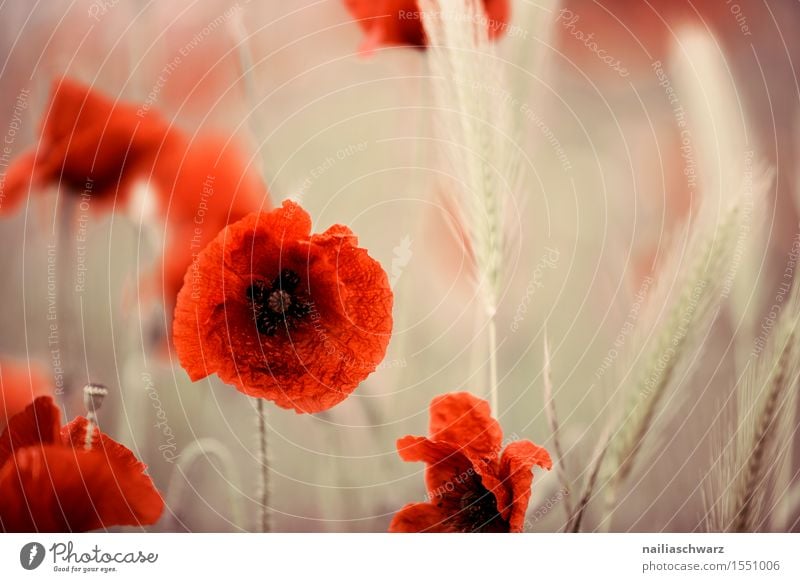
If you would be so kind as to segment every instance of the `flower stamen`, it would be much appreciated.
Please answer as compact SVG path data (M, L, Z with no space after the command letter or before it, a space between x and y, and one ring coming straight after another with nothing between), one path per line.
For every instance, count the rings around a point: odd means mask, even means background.
M304 318L311 312L311 304L306 295L297 292L301 279L293 270L284 269L280 274L271 284L267 284L262 281L254 281L246 292L248 300L252 303L254 318L258 332L263 335L274 336L281 325L289 329L296 329Z

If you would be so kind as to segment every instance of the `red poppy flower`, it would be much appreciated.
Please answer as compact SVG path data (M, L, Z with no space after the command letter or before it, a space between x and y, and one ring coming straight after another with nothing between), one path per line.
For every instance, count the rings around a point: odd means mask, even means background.
M136 106L113 101L87 86L68 79L54 82L50 103L42 123L40 141L36 147L17 158L9 167L5 187L6 198L0 211L6 213L13 211L24 198L30 187L39 188L52 184L62 184L67 192L90 194L93 208L99 211L113 202L117 194L124 199L128 194L133 181L150 167L156 154L169 132L169 126L157 116L144 112L140 115Z
M409 46L422 49L427 44L417 0L345 0L345 5L364 32L365 38L360 47L361 54L370 54L380 46ZM490 39L497 39L503 34L510 17L510 4L508 0L482 0L488 23L488 32Z
M0 439L0 530L7 532L80 532L115 526L140 526L156 523L163 510L163 502L149 477L144 474L145 467L132 452L95 428L90 448L86 446L87 419L80 417L60 428L60 412L50 397L40 397L12 419Z
M0 362L0 431L4 428L10 418L24 410L37 396L52 395L53 391L44 370L36 362L18 362L2 358Z
M538 466L548 470L553 466L547 451L529 441L521 440L509 444L501 454L503 436L499 423L491 417L488 403L468 393L445 394L434 399L430 407L430 438L407 436L397 440L400 457L406 461L422 461L426 463L426 481L430 502L408 504L396 514L390 526L391 532L522 532L533 480L532 467Z
M213 373L245 394L274 401L278 406L304 413L324 411L345 399L377 366L386 353L392 327L392 295L385 271L357 243L357 238L346 226L336 225L321 234L311 234L311 219L299 205L285 200L282 207L269 212L254 213L225 229L202 251L188 272L178 298L173 327L173 339L181 364L195 382Z

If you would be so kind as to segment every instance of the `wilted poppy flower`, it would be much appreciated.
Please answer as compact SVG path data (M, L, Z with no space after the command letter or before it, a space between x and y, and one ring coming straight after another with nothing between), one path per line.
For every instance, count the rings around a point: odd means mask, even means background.
M37 396L52 395L53 391L44 369L36 362L13 361L3 357L0 361L0 431L4 428L11 417L23 411Z
M169 126L154 114L139 111L136 106L114 101L87 86L65 78L54 83L50 102L42 122L40 139L37 146L15 159L8 170L5 187L5 200L0 212L10 213L24 198L30 187L39 188L53 184L61 184L67 193L89 195L93 209L100 210L112 203L118 194L124 201L134 180L148 169L169 131Z
M326 410L345 399L377 366L386 353L392 327L392 295L385 271L357 243L357 238L346 226L336 225L321 234L311 234L311 218L299 205L286 200L281 207L270 212L254 213L226 228L202 251L188 272L179 295L173 325L173 340L182 366L195 381L214 373L247 395L271 400L281 407L307 414Z
M7 532L79 532L114 526L139 526L156 523L163 510L163 502L149 477L144 474L145 467L130 450L105 435L93 426L94 435L87 449L87 418L78 417L64 427L60 427L60 412L51 397L39 397L21 413L11 418L8 426L0 438L0 530Z
M421 13L417 0L345 0L346 7L366 35L360 47L361 54L369 54L381 46L409 46L423 49L427 43L423 27ZM510 18L510 4L508 0L483 0L483 6L486 13L489 38L496 39L502 35Z
M525 440L513 442L501 453L503 435L499 423L491 417L488 403L468 393L444 394L434 399L430 407L430 438L407 436L398 440L397 445L401 458L406 461L422 461L426 463L426 480L429 502L408 504L395 515L390 526L391 532L522 532L533 480L532 467L537 466L550 470L552 462L547 450Z

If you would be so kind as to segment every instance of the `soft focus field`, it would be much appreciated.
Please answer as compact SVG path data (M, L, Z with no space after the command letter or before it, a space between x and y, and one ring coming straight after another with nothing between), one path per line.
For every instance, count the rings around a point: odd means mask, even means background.
M602 523L604 492L590 505L584 530L690 531L703 529L704 483L737 415L734 392L738 376L775 301L797 233L797 122L800 9L794 1L741 3L748 30L725 3L696 2L699 11L660 1L632 9L626 1L512 1L512 27L497 47L498 63L510 81L501 100L516 116L514 141L523 153L523 177L515 190L507 273L497 317L500 387L498 416L508 441L524 438L552 448L544 397L544 345L550 343L553 385L574 504L607 421L621 410L619 382L639 347L634 325L666 326L665 321L640 322L639 312L657 282L670 287L661 270L667 250L677 248L678 272L693 259L684 226L706 199L717 216L736 190L762 185L762 169L771 167L774 179L752 213L751 236L742 247L728 300L674 380L636 470L619 493L613 523ZM470 266L448 226L448 190L462 178L440 155L434 85L424 51L392 48L363 59L356 51L362 34L339 1L205 2L6 2L0 9L0 132L13 126L12 156L33 144L52 79L65 74L121 100L147 104L186 131L213 130L238 138L269 185L268 207L290 197L303 202L318 231L338 222L349 225L388 273L395 293L395 329L385 361L345 402L327 412L305 416L270 406L272 501L276 531L383 532L400 506L424 499L423 465L401 462L394 441L405 434L426 435L430 399L443 392L467 390L485 398L488 394L487 327L468 275ZM111 392L99 415L101 428L137 452L167 500L167 509L155 531L251 531L257 511L256 423L252 402L214 377L192 384L170 350L154 347L172 314L137 291L137 278L155 267L162 252L156 229L122 215L88 214L86 243L58 239L55 194L31 201L0 226L0 353L41 360L50 369L63 366L70 382L61 398L69 419L84 412L79 387L88 380L107 384ZM773 486L780 503L761 529L798 530L799 456L795 421L784 445L790 459ZM564 524L563 490L556 473L537 473L528 515L530 531L557 531ZM606 64L574 32L594 33L598 45L625 65L626 76ZM242 75L242 34L253 66ZM581 16L568 27L562 8ZM52 321L59 322L56 344L49 335ZM488 85L470 91L505 91Z

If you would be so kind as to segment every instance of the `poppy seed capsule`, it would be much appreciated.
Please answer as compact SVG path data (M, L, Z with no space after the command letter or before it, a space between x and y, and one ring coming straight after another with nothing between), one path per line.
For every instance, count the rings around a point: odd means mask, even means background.
M282 314L288 310L292 303L292 298L290 294L282 290L275 290L270 294L268 301L268 305L271 310L276 313Z
M88 413L93 415L98 409L100 409L104 399L108 394L108 390L104 385L91 383L84 386L83 390L84 394L84 405Z
M87 411L86 417L87 423L86 427L85 450L91 450L93 446L94 430L97 425L97 420L96 411L100 408L105 397L108 393L108 389L104 385L91 383L84 386L84 405Z

